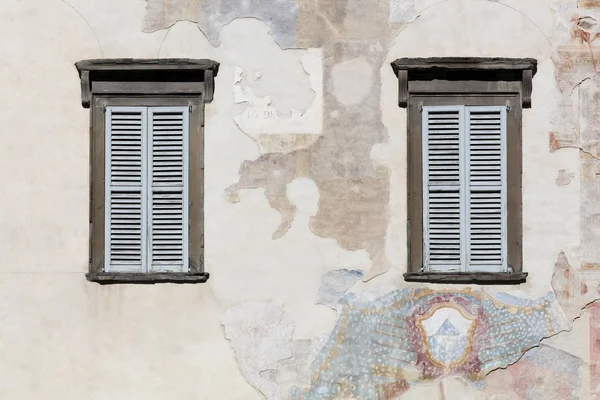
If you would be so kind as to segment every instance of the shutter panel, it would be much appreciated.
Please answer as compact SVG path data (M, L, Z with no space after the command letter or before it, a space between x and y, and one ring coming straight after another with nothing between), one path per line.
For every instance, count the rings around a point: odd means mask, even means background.
M105 271L130 272L142 272L145 262L144 258L146 221L145 180L145 156L146 108L107 107L105 125L106 148L105 177Z
M468 191L467 221L468 227L467 233L468 267L469 271L479 271L500 272L507 271L506 224L506 107L467 107L468 145L467 165Z
M464 165L460 150L463 146L463 121L464 107L423 107L423 178L424 202L423 206L424 216L423 222L424 230L424 266L426 271L459 271L465 258L464 248L461 244L461 233L464 224L463 213L464 202L463 175Z
M149 269L153 272L188 272L188 152L189 118L188 109L184 107L167 108L163 107L149 108L148 117L150 143L149 150L150 189L148 195L150 216L149 221Z

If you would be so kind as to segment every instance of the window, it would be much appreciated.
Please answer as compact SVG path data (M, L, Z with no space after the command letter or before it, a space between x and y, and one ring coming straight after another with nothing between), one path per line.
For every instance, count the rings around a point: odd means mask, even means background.
M531 80L536 68L535 59L507 59L453 58L449 59L400 59L391 64L399 79L399 106L408 108L408 216L409 262L405 280L447 283L522 283L528 274L522 271L521 142L522 107L530 107Z
M207 60L118 60L86 60L76 64L81 76L83 105L91 110L90 268L87 279L101 283L155 283L162 282L193 283L207 281L209 274L203 270L203 126L204 104L212 99L213 80L218 70L218 64Z

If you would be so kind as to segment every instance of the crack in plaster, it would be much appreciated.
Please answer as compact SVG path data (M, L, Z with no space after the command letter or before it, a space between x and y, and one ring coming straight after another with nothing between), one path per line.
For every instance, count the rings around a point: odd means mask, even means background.
M69 3L65 0L59 0L63 3L69 7L73 10L81 17L92 32L95 38L100 52L101 58L104 58L104 52L98 36L96 32L90 23L84 15L75 7Z
M600 160L600 154L598 155L584 149L580 146L574 145L570 145L560 144L560 147L557 148L551 151L556 151L562 149L577 149L581 151L583 153L597 160Z

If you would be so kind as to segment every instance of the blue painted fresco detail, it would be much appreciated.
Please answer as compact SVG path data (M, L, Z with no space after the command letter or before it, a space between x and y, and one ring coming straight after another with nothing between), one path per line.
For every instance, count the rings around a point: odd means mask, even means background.
M552 293L533 301L510 296L492 296L484 292L439 292L426 289L405 289L392 292L376 300L364 303L358 301L352 293L340 300L343 304L338 321L326 344L313 362L311 386L307 388L296 388L292 397L298 400L329 399L338 396L353 396L359 398L382 398L403 393L408 387L407 373L420 376L418 380L436 379L448 375L462 375L475 383L482 380L490 370L516 362L528 348L538 345L541 339L566 328L567 322Z
M296 30L298 17L296 1L292 0L280 0L267 2L260 0L203 0L201 4L202 11L200 14L199 27L213 45L218 46L220 42L219 33L221 28L237 18L255 18L260 20L270 27L270 33L282 49L296 47Z

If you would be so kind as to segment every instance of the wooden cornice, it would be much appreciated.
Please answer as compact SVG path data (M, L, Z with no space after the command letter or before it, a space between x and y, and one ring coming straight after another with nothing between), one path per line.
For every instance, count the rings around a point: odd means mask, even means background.
M116 59L97 59L83 60L75 63L81 82L82 106L89 109L93 91L92 87L94 81L116 82L147 82L162 83L163 88L161 94L166 94L164 88L169 87L168 83L173 82L182 83L186 82L193 83L203 83L202 95L205 102L212 102L214 91L214 78L217 74L219 69L219 63L206 59L141 59L120 58ZM129 84L124 86L123 93L114 93L119 94L137 95L134 88L139 86ZM174 85L167 94L177 94L182 85ZM189 94L189 90L184 90L185 94ZM147 90L142 94L148 94Z
M391 63L394 72L398 78L399 84L399 106L405 108L408 102L409 92L409 81L426 81L437 80L460 81L521 81L521 90L522 108L531 108L532 79L537 71L537 60L530 58L493 58L471 57L442 57L440 58L400 58ZM435 92L434 84L431 92Z

